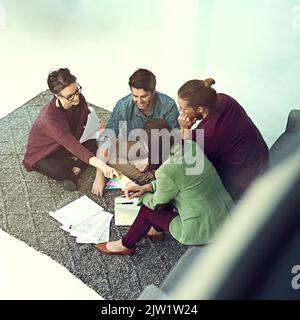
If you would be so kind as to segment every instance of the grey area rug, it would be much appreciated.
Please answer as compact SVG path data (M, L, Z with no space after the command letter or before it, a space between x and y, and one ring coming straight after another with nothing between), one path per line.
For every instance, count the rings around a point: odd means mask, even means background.
M60 228L59 223L49 216L49 211L57 209L85 194L106 210L113 213L113 199L122 192L108 191L103 198L92 195L91 190L95 169L90 167L82 174L79 180L79 190L74 192L65 191L61 183L47 178L36 172L27 172L22 163L29 131L33 122L42 108L53 96L46 90L12 113L0 120L0 227L9 234L23 241L35 249L47 255L65 267L78 278L106 299L136 299L147 284L153 284L159 286L170 270L187 248L177 242L169 235L164 242L156 242L146 238L142 239L138 244L136 252L133 256L112 256L101 254L95 249L93 244L77 244L74 238ZM114 220L111 221L110 240L119 239L126 231L126 227L114 227ZM90 104L96 111L99 117L106 121L111 112Z

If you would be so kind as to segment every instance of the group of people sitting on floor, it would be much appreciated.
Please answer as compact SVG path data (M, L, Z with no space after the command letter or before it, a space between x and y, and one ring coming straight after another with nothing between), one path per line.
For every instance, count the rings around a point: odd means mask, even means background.
M182 244L189 245L202 245L211 242L214 238L215 232L229 216L234 203L238 201L254 179L265 171L268 164L268 148L261 134L239 103L228 95L216 92L212 87L215 83L214 79L188 81L178 89L179 110L174 100L165 94L156 91L156 78L150 70L139 69L129 77L130 94L118 101L107 123L99 122L99 139L91 139L82 143L79 142L85 128L90 111L84 97L81 93L82 88L67 68L62 68L48 74L48 86L54 97L42 110L31 128L23 163L27 170L34 170L56 180L63 180L65 189L76 190L78 175L90 164L97 169L91 192L98 196L103 196L105 185L105 178L111 178L121 173L135 181L126 185L125 194L128 200L138 196L141 207L136 219L125 235L120 240L96 244L96 248L103 253L112 254L130 255L134 253L136 243L145 236L158 240L162 240L166 231Z

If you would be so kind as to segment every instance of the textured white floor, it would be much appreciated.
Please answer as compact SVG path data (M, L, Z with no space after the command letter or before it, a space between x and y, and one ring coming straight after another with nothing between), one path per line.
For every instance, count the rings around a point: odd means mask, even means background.
M17 300L21 299L32 300L61 300L59 299L68 300L86 300L84 299L93 300L103 299L96 292L85 285L84 283L74 276L65 268L47 256L33 249L23 242L9 235L0 229L0 255L1 259L0 268L0 300Z

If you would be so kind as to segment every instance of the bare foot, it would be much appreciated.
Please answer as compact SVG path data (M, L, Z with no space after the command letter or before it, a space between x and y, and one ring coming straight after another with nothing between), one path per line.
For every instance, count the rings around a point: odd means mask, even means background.
M147 234L149 236L159 235L163 233L164 232L160 232L158 231L153 227L151 227Z
M93 183L92 189L92 193L96 195L97 196L103 196L105 185L106 185L104 176L103 174L99 174L97 173Z
M76 176L80 174L81 170L79 167L73 167L72 170L73 172Z
M136 162L135 161L135 165L134 163L136 169L141 172L143 172L147 171L147 170L149 167L148 159L147 158Z
M129 249L124 246L123 245L121 239L118 240L109 242L106 245L106 247L109 251L116 252L124 250L125 250Z

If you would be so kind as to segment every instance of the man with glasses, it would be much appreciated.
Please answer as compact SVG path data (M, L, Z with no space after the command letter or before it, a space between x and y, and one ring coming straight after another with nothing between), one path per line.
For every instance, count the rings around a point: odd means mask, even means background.
M60 97L64 98L70 102L73 104L71 105L75 105L77 104L73 102L75 102L77 97L79 97L80 94L82 90L82 87L78 84L76 82L77 88L73 90L75 90L75 92L74 93L69 95L66 97L62 95ZM58 101L60 101L59 99Z
M82 87L76 83L76 77L70 73L69 69L65 68L61 68L56 71L51 72L48 76L47 82L50 90L54 95L53 99L42 109L31 129L23 162L24 165L28 171L35 170L55 180L64 180L64 189L72 191L78 189L76 184L79 173L83 171L89 164L97 168L97 174L102 177L104 182L104 177L111 178L118 173L112 168L95 156L97 149L97 144L95 139L89 140L81 144L79 140L82 135L86 124L89 111L85 98L81 93Z

